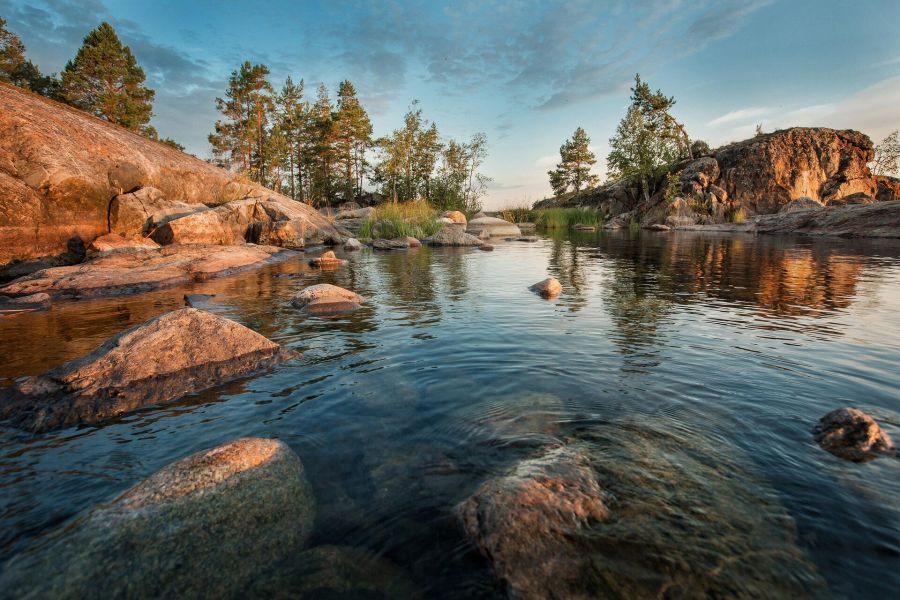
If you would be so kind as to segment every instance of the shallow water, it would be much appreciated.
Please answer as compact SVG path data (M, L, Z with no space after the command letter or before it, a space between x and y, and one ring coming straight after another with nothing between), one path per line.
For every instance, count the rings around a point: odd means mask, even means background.
M214 294L201 307L228 316L305 356L269 372L98 426L72 428L39 437L0 428L0 561L7 560L83 510L111 498L163 466L196 451L242 436L276 437L288 443L303 460L319 506L313 544L353 546L392 562L424 596L439 598L504 597L487 563L467 542L452 510L490 476L501 474L548 443L569 439L594 440L604 476L631 480L658 453L693 480L671 501L755 509L773 522L788 522L798 551L826 581L828 597L889 597L900 585L900 461L885 457L865 464L847 463L817 448L809 433L818 418L835 407L854 404L876 417L896 441L900 436L900 243L643 233L544 236L536 243L498 243L495 251L429 249L350 255L350 265L336 272L314 272L300 258L229 278L128 298L59 303L49 312L17 315L0 319L0 386L85 354L122 329L183 305L185 293ZM289 306L289 299L300 288L317 282L331 282L364 294L371 301L355 314L334 319L308 318ZM526 288L549 274L561 279L564 293L554 301L541 300ZM672 436L693 458L681 461L660 435ZM738 506L750 486L766 499L753 507ZM731 474L718 480L715 466L725 464Z

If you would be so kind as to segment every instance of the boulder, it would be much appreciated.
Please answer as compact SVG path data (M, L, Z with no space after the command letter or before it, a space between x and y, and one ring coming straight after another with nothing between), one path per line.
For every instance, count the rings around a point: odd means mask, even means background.
M337 258L334 252L330 250L324 252L319 256L311 259L307 262L312 266L313 266L325 269L336 269L348 261Z
M330 284L317 284L305 288L295 295L291 302L293 306L302 310L308 314L316 316L323 316L346 313L358 309L367 299L349 290Z
M683 185L689 182L695 182L699 184L701 189L705 189L712 183L719 179L720 171L719 161L712 157L702 157L690 163L682 172L680 179Z
M333 227L312 209L252 183L242 181L233 173L80 111L5 83L0 85L0 172L0 266L16 259L25 261L67 253L68 242L77 237L87 241L110 232L142 233L146 218L165 199L164 213L170 209L185 210L190 206L206 211L204 203L221 204L251 196L270 196L291 204L308 218L316 229L329 232ZM140 207L139 199L151 201L144 209Z
M457 225L445 225L443 228L425 240L429 244L435 246L481 246L484 242L478 237L469 234L461 227Z
M377 210L373 207L363 207L361 208L349 208L341 211L334 217L338 220L374 218Z
M359 548L325 545L312 548L289 559L252 582L246 597L276 600L317 600L321 598L383 598L412 599L422 597L420 593L404 571L383 558Z
M194 308L183 308L156 317L116 335L88 355L55 368L42 375L28 378L1 392L5 399L0 404L0 419L10 419L13 425L33 432L37 432L84 423L94 423L113 418L147 405L170 401L258 371L299 356L296 352L284 348L236 322Z
M479 211L473 215L473 220L476 219L487 217L488 215L482 211Z
M165 467L111 501L81 515L35 552L22 554L9 562L3 576L3 587L10 596L67 598L135 598L140 597L195 598L206 597L235 598L273 564L297 555L312 531L315 503L299 457L283 442L269 439L243 438L197 453Z
M373 248L383 250L392 250L401 249L416 248L421 246L421 242L414 237L407 236L387 240L381 239L373 241Z
M249 245L237 246L173 245L154 250L116 252L94 258L78 265L48 268L18 279L0 288L0 294L16 296L45 292L54 298L70 298L79 299L133 294L220 277L285 259L294 253L274 247Z
M890 438L879 426L871 416L856 408L844 407L833 411L822 417L814 430L814 436L817 443L824 449L838 457L857 462L870 460L893 449L893 445Z
M518 226L502 219L494 217L482 217L469 221L466 230L469 233L476 233L482 231L487 231L493 237L520 236L521 232Z
M536 224L531 222L518 222L516 224L522 232L533 232L536 228Z
M573 230L577 231L590 232L596 232L596 226L579 223L573 226Z
M442 216L442 218L447 219L456 224L459 224L465 226L467 225L467 220L465 214L459 211L446 211Z
M265 220L252 222L246 238L253 243L275 246L292 249L301 249L305 247L307 236L311 226L307 220L301 218L276 221Z
M0 296L0 314L50 309L51 305L51 300L49 295L45 293L38 293L30 295L18 297Z
M530 290L545 298L553 298L559 295L563 289L557 278L550 277L529 287Z
M803 197L794 199L782 206L779 212L786 213L808 210L817 210L823 208L824 205L818 201L808 197Z
M495 246L491 246L493 245L486 243L484 243L479 246L477 246L479 250L486 251L493 251Z
M453 220L449 218L443 217L436 219L437 222L442 224L445 225L453 225L455 224Z
M650 224L644 227L644 229L661 232L669 231L672 229L668 225L657 223L653 223L655 224Z
M520 242L533 243L537 242L539 238L535 236L521 236L515 237L506 238L505 241L513 241Z
M344 250L349 251L358 251L362 249L362 245L360 241L355 238L349 238L343 245Z
M578 565L590 564L591 556L582 554L577 539L590 537L590 525L610 519L610 512L604 501L604 493L584 454L576 448L556 447L546 451L540 456L523 461L509 474L487 481L456 509L465 532L478 550L487 558L496 574L509 588L511 597L529 599L588 597L573 594L573 586L577 586Z
M111 233L99 237L93 240L88 246L87 251L89 256L114 252L130 251L153 250L161 248L158 244L151 239L137 234L125 234Z
M206 206L166 199L161 191L153 187L144 187L135 191L118 195L111 201L109 208L109 230L114 233L146 235L153 229L168 220L184 216L199 210L205 210Z
M829 201L827 206L831 207L840 206L863 205L873 204L876 200L876 199L862 192L859 192L845 197L833 199L834 200Z

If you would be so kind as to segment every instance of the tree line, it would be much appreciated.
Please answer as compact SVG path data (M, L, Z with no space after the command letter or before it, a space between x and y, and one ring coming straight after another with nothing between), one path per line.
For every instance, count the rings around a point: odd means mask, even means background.
M307 98L303 78L296 83L289 76L277 92L269 79L270 72L267 66L246 61L232 73L224 97L216 98L216 105L222 116L209 136L214 162L220 166L243 174L254 181L316 206L356 200L363 196L365 182L374 185L382 199L394 201L425 200L446 209L477 210L488 180L479 170L486 157L487 147L485 134L477 134L467 141L442 140L436 124L425 119L418 102L414 102L405 116L403 126L384 137L374 138L372 123L351 81L345 79L337 85L334 101L327 86L319 84L314 97Z
M425 200L445 209L478 211L489 179L479 171L487 155L487 138L482 132L465 141L443 140L435 123L426 119L417 101L412 103L402 126L386 136L374 138L372 123L351 81L340 81L333 100L327 85L319 85L313 97L307 97L304 81L287 78L278 91L272 86L268 67L247 61L231 73L224 95L214 101L221 116L209 137L214 163L299 200L318 206L360 199L365 193L366 183L375 188L379 198L394 201ZM104 22L87 34L80 49L59 75L44 75L28 57L22 39L6 29L6 21L0 18L0 79L71 105L110 122L181 150L185 149L172 139L161 139L151 124L155 91L146 86L146 76L129 47L123 44L111 24Z

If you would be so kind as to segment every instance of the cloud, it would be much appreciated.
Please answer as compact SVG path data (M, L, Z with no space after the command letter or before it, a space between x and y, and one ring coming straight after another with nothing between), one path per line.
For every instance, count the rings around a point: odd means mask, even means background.
M770 109L763 107L758 107L754 108L748 108L732 111L709 121L708 126L713 127L758 118L768 113Z

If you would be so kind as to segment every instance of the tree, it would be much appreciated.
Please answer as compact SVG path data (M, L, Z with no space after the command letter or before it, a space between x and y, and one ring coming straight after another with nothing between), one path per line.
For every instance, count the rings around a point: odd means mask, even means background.
M566 140L560 148L560 162L556 165L556 169L548 172L550 179L551 186L557 196L564 194L570 188L576 193L580 192L582 186L595 186L599 181L599 177L590 174L591 167L596 163L596 158L589 148L590 140L583 128L577 127L571 139Z
M668 112L675 103L674 98L664 96L660 90L651 94L649 86L636 75L629 108L610 141L611 150L607 158L607 167L610 178L634 180L639 186L647 202L670 166L684 156L691 156L690 141L683 127Z
M175 140L169 137L159 139L159 142L172 148L179 151L184 152L186 148L181 144Z
M372 126L367 113L359 101L354 87L350 81L345 80L340 83L338 91L337 110L335 117L335 139L337 160L340 162L343 178L341 186L345 200L351 200L362 193L362 184L368 164L365 158L365 153L372 145Z
M63 72L60 93L63 100L98 117L136 132L140 132L152 118L152 101L156 92L144 86L145 75L128 46L123 46L112 26L104 21L98 28L88 33L74 59L68 62Z
M487 154L487 142L485 134L479 133L473 136L469 142L461 143L451 139L442 148L439 168L431 190L430 200L439 208L445 210L457 210L473 213L481 209L480 200L490 179L478 171Z
M58 88L58 81L52 76L46 76L42 74L36 65L25 57L25 46L19 37L6 29L6 21L0 17L0 80L8 81L14 85L27 89L46 96L53 96Z
M393 132L390 137L381 138L377 143L381 155L373 173L373 181L381 187L382 192L396 201L404 201L422 198L429 199L431 182L442 148L436 124L424 119L418 101L414 101L404 118L404 127Z
M289 174L287 187L290 196L294 199L303 198L303 173L299 159L301 138L306 120L307 105L303 98L304 83L302 79L296 86L289 76L276 99L276 124L284 138L285 146L288 162L287 166Z
M880 176L896 176L900 175L900 130L896 130L889 135L879 144L875 148L875 156L872 166L872 174Z
M335 168L337 155L335 145L337 133L334 111L334 106L330 98L327 87L323 84L318 87L316 101L312 108L309 122L307 128L307 136L306 151L311 154L306 159L311 163L310 198L314 204L326 204L331 200L335 184Z

